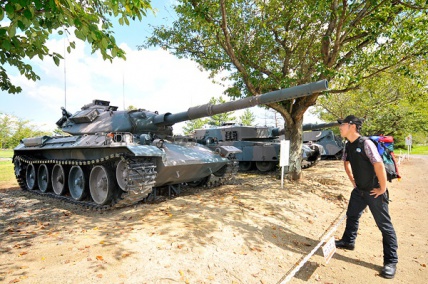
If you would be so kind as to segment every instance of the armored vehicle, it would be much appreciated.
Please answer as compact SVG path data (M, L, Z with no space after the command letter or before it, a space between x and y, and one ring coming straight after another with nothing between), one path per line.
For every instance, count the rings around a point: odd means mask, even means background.
M308 143L313 142L321 145L324 147L325 153L322 155L322 159L341 159L343 151L344 145L342 138L334 134L332 130L326 128L334 127L340 124L337 122L327 123L315 124L307 125L306 130L303 134L303 142Z
M190 108L186 111L174 114L153 112L141 109L121 112L107 101L97 100L84 106L73 115L63 108L61 119L57 121L57 125L70 136L49 136L26 138L14 149L13 161L16 178L21 188L30 192L49 196L96 209L105 209L126 206L144 200L151 193L163 189L173 190L175 186L184 184L197 185L223 183L232 177L238 166L235 157L239 150L230 146L219 146L214 151L189 138L173 136L172 125L176 123L244 108L307 96L327 89L326 80L271 92L259 96L246 98L217 105L207 104Z
M232 124L228 124L218 127L200 129L196 129L193 135L197 141L213 149L219 146L234 146L243 152L236 153L236 157L239 162L239 167L240 171L249 171L255 166L258 171L263 172L273 171L277 166L279 162L280 148L280 135L283 135L283 130L275 127L247 126ZM322 146L315 143L309 142L302 145L302 168L308 168L316 164L320 159L324 151ZM305 129L305 124L302 128Z

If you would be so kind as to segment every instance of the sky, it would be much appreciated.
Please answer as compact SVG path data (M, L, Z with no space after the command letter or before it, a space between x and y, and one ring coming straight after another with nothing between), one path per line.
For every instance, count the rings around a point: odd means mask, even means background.
M91 54L90 45L76 39L76 48L70 53L65 52L65 36L53 36L47 44L51 51L55 51L65 57L57 67L49 56L42 60L35 58L28 62L42 79L35 82L31 81L20 75L17 70L8 68L10 77L12 82L22 87L23 92L13 95L0 90L0 112L15 116L23 120L27 120L41 130L52 131L56 128L55 122L61 117L61 107L65 107L71 114L79 111L82 106L91 102L95 99L108 100L111 105L118 106L120 110L132 106L162 113L170 112L172 113L186 111L189 107L208 103L211 97L228 99L223 93L227 86L223 86L213 83L209 77L209 73L200 70L195 62L187 59L180 59L159 48L154 48L147 50L138 50L136 45L141 45L150 33L150 25L168 24L174 20L174 13L170 3L174 0L153 1L152 6L157 9L156 16L149 12L142 22L131 22L130 26L115 25L114 29L116 41L121 48L125 50L127 60L115 59L111 62L103 60L100 53ZM256 117L256 125L263 125L274 126L274 114L270 111L257 107L250 108ZM319 121L307 112L303 123L313 123ZM182 134L184 122L174 125L174 134ZM234 116L239 117L243 111L237 111ZM68 37L73 40L74 33Z

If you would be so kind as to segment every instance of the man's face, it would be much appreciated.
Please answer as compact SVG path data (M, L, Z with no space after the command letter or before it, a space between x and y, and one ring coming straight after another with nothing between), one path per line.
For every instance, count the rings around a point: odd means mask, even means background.
M340 124L339 128L341 137L346 138L350 134L351 128L352 126L348 123L343 123L341 124Z

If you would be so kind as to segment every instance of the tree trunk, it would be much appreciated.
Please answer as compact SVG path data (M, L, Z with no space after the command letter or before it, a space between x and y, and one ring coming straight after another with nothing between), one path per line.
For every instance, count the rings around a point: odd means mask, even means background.
M303 142L302 135L302 129L303 118L296 118L293 124L284 124L285 134L285 139L290 141L290 150L289 165L289 169L288 176L290 180L300 180L302 176L302 170L301 166L302 162L302 146Z

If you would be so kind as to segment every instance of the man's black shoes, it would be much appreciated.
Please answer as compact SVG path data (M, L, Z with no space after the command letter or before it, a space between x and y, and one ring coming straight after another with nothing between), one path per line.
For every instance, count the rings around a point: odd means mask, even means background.
M385 278L390 279L394 278L396 271L396 263L388 263L390 264L385 264L381 272L381 276Z
M355 244L346 242L342 240L336 240L335 242L336 248L338 248L350 250L354 250L355 248Z

